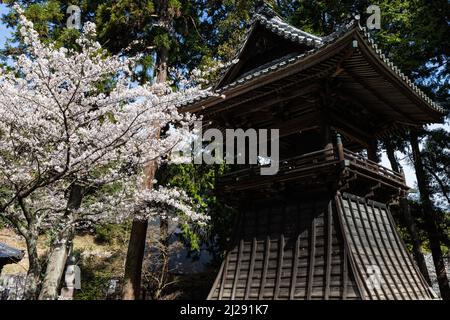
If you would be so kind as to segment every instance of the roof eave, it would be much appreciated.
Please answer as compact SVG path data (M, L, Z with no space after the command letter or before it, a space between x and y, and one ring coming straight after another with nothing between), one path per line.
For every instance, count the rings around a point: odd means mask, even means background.
M412 102L418 105L421 110L430 117L422 122L418 121L417 125L432 123L441 122L445 114L445 110L428 97L388 59L384 55L377 47L373 40L365 29L355 25L328 42L321 47L312 50L306 54L300 55L298 60L281 68L276 69L272 72L260 75L249 80L241 79L232 86L227 85L216 92L227 97L226 98L235 96L240 93L245 92L256 83L260 86L272 81L275 81L287 74L298 72L308 67L308 60L319 57L318 63L324 59L338 47L343 46L356 37L361 44L360 48L366 56L372 60L372 64L385 76L388 76L390 81L407 93ZM212 96L181 107L182 112L200 112L224 100L223 96Z
M430 98L411 80L392 62L385 56L375 43L365 28L357 28L357 33L358 39L363 45L360 49L369 57L378 61L376 65L378 69L383 68L382 73L386 75L390 75L391 80L398 86L404 89L410 97L421 109L432 117L429 123L440 122L446 113L444 109L436 103Z

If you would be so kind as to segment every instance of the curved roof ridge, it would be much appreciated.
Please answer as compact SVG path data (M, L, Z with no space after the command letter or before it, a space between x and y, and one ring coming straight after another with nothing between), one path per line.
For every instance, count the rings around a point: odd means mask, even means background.
M269 18L265 16L258 13L255 16L255 20L261 22L266 26L270 28L275 28L281 31L283 31L287 33L291 33L297 35L299 35L313 39L319 42L322 42L322 38L297 28L288 23L278 16L276 16Z
M335 40L352 29L358 27L359 24L357 19L351 19L349 22L344 24L336 29L335 31L328 35L322 38L323 44L326 44Z
M286 39L294 42L305 43L305 42L309 45L317 46L322 44L322 38L311 34L295 27L289 24L283 20L278 16L270 17L257 13L254 20L253 24L259 22L263 26L273 32L281 36Z

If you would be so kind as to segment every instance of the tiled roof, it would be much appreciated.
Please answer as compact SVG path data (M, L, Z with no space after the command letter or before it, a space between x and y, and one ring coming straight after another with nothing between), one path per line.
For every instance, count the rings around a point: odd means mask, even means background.
M381 51L365 27L361 27L358 20L354 20L340 28L335 32L323 38L315 36L294 27L285 22L271 10L266 8L255 15L252 26L249 31L246 38L237 55L238 57L241 52L252 31L258 23L262 25L269 30L288 40L309 45L311 49L298 55L292 56L286 56L263 65L249 72L232 82L215 90L215 94L223 94L228 90L243 85L247 82L288 67L323 49L332 43L337 41L348 32L356 28L363 37L365 41L373 51L384 63L395 74L405 83L409 86L412 91L421 99L427 103L429 107L443 114L446 112L441 106L430 98L421 90L396 66ZM199 102L205 100L211 96L207 94L203 94L191 99L177 105L179 107Z
M333 196L323 193L318 196L274 199L245 198L246 206L241 207L239 218L234 229L235 233L231 239L230 246L208 297L212 300L277 300L321 299L412 300L429 300L435 298L435 294L428 286L407 250L397 231L389 209L386 205L349 194L337 194Z
M364 199L350 194L345 193L336 197L336 205L344 236L347 243L350 257L356 270L355 274L359 277L359 287L366 299L374 300L415 299L434 299L434 293L423 278L412 257L408 252L396 228L392 216L388 207L381 203ZM371 281L378 281L378 286Z
M11 247L4 244L0 243L0 260L9 260L7 259L16 260L21 260L23 256L23 252L22 251Z
M214 91L216 94L220 94L232 88L236 87L256 78L266 75L270 73L286 67L316 52L325 45L330 43L339 38L343 31L348 31L353 24L348 25L333 34L333 37L321 38L311 35L284 22L277 16L270 18L265 17L260 14L256 14L251 30L255 27L256 23L260 23L264 26L282 36L286 39L292 41L294 40L303 43L312 44L312 49L298 55L293 55L285 56L279 59L270 62L250 71L242 77ZM194 103L207 99L210 95L203 93L195 97L177 105L177 107L185 106ZM245 44L245 40L236 56L238 57ZM246 40L247 40L251 31L247 33Z
M354 21L339 30L330 37L325 38L320 40L315 47L301 54L293 56L286 57L286 56L281 59L275 60L270 63L266 64L255 69L244 77L242 77L231 83L219 89L218 92L222 93L228 89L235 87L248 81L254 79L272 72L286 67L313 54L318 51L325 46L337 40L340 36L348 31L354 27ZM296 29L301 32L300 30Z
M308 33L294 27L283 21L277 16L272 17L270 18L260 14L255 15L254 23L258 22L259 23L274 33L288 40L302 44L305 44L316 47L321 45L323 43L322 38Z

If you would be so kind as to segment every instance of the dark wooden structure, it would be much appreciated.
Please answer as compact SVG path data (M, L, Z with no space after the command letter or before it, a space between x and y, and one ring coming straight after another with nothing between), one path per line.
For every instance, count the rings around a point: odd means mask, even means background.
M379 50L368 32L355 21L326 37L317 37L287 24L266 5L258 10L238 57L239 62L227 70L216 87L217 96L199 97L180 106L182 110L201 114L213 128L280 128L280 170L276 176L261 176L257 166L246 166L221 178L219 187L227 200L238 208L239 215L231 245L208 298L213 299L430 299L436 297L424 280L399 235L387 205L392 199L404 196L408 189L403 175L378 165L377 144L379 140L402 134L411 128L440 120L444 111L422 92ZM380 286L373 286L374 271Z
M23 258L24 254L24 252L20 250L11 247L4 244L0 243L0 273L1 273L3 266L9 264L18 263Z

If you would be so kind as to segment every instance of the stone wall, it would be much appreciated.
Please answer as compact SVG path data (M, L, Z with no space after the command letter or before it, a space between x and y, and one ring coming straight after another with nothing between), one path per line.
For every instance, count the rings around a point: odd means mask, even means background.
M22 300L25 286L26 274L6 274L0 276L0 300Z

